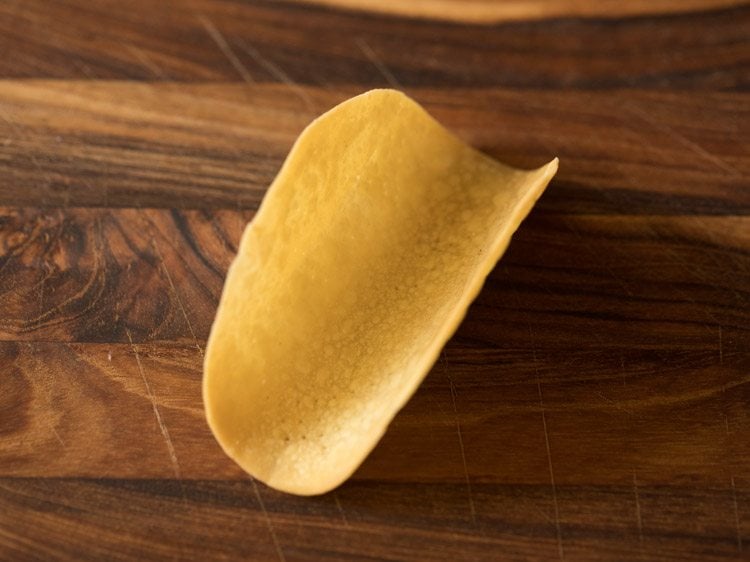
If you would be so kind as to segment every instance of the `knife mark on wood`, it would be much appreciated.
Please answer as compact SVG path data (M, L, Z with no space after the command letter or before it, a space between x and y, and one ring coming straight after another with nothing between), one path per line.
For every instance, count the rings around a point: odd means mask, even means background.
M282 562L286 562L284 554L275 532L271 519L264 503L255 479L251 477L254 493L264 515L265 520L275 548L278 558Z
M54 426L51 429L52 433L63 448L67 448L65 443L57 431Z
M184 484L182 480L180 467L173 443L171 439L167 428L163 420L157 405L156 399L146 376L137 347L133 341L130 330L126 328L126 334L132 348L141 377L147 392L148 399L150 400L154 414L162 435L165 441L176 479L179 481L182 491L183 501L187 501L185 493Z
M208 34L245 82L250 83L254 83L255 81L249 72L233 51L221 33L209 19L205 16L199 14L198 18Z
M86 65L83 61L78 59L74 57L70 57L69 59L71 63L85 74L88 79L93 80L97 79L95 75L88 65Z
M248 43L240 39L236 39L235 43L240 49L251 57L257 63L262 66L277 79L289 87L305 104L311 111L315 111L315 107L309 95L285 72L277 65L265 57L256 49Z
M47 192L54 183L51 176L49 175L41 165L32 152L28 154L29 159L40 174L47 183L48 184L44 186ZM24 136L17 124L13 122L9 116L4 111L0 109L0 119L2 119L16 136L23 140Z
M348 528L350 527L349 522L344 511L336 490L335 492L334 490L333 495L335 503L340 514L345 527Z
M165 261L154 236L152 235L151 241L154 249L160 262L171 289L174 294L183 317L187 325L188 329L201 356L205 355L198 341L196 334L190 321L178 291L166 266Z
M641 552L641 557L643 554L643 532L642 515L641 508L636 471L634 469L633 474L633 489L635 501L636 509L636 520L638 532L639 542L639 548Z
M736 486L734 476L731 476L730 481L731 483L735 523L738 553L742 553L743 549L743 545L741 529L737 496Z
M558 549L559 559L564 560L564 552L559 514L559 507L551 453L551 449L542 390L538 370L537 355L535 347L533 350L534 368L536 375L536 380L543 427L547 459L551 486L552 490L555 524L557 536Z
M593 392L600 397L604 401L611 404L614 408L623 412L630 416L633 416L633 411L628 409L621 406L615 401L607 397L600 391Z
M380 60L372 49L362 37L356 37L355 42L366 57L381 73L391 87L399 89L403 89L403 88L395 77L385 64Z
M733 177L741 177L742 175L739 171L720 158L704 149L703 147L689 139L664 122L658 121L646 111L629 103L621 106L629 113L654 128L662 132L692 152Z
M471 484L465 452L460 423L457 410L455 386L449 375L449 380L451 396L454 413L455 424L458 438L464 473L466 484L469 505L472 523L475 527L477 526L476 513Z
M120 42L137 60L143 67L152 73L158 78L165 80L169 79L168 75L151 60L145 53L145 52L134 45L130 43Z

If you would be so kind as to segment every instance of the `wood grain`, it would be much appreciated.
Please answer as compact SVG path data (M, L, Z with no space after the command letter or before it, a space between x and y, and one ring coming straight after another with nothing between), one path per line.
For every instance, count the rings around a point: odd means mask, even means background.
M750 178L749 9L746 1L703 0L636 2L534 0L453 4L452 0L367 4L379 13L357 10L351 1L204 0L149 2L0 1L0 560L680 560L746 560L750 546ZM226 271L242 234L297 135L312 118L355 93L381 86L401 87L468 143L505 162L530 167L560 155L561 171L527 220L425 382L354 477L335 492L314 499L285 496L251 480L221 452L205 424L200 392L202 355Z
M47 211L24 208L0 210L0 247L4 247L0 282L4 315L1 323L0 338L30 341L99 341L124 343L128 341L206 339L217 304L227 267L236 250L236 243L250 215L241 211L196 211L72 209Z
M51 480L0 478L0 507L17 525L3 536L9 557L88 560L183 559L334 560L417 559L431 561L451 560L552 559L560 556L549 487L479 485L474 488L481 509L471 521L463 485L352 483L333 495L299 500L263 488L259 497L250 481L195 480L180 484L172 480L55 479ZM559 487L558 503L561 509L560 528L566 547L562 555L571 559L629 558L647 560L723 560L737 557L737 533L732 512L734 494L729 490L639 485L636 491L632 485L605 487ZM93 536L99 538L83 552L72 546ZM43 544L29 543L29 532L46 537ZM736 492L741 505L750 504L748 492ZM676 510L688 517L674 518ZM742 511L745 522L750 512ZM465 508L457 513L456 504Z
M626 380L606 381L593 376L560 381L560 364L592 365L601 372L607 353L534 358L534 350L506 354L507 363L477 384L476 373L458 358L476 351L451 348L399 417L377 450L350 482L334 494L317 499L293 498L265 489L261 492L281 546L300 556L330 557L356 540L366 541L370 557L394 553L391 535L398 528L399 556L438 560L447 555L491 559L496 548L512 548L516 555L551 557L557 546L552 501L557 501L559 523L569 556L583 556L600 547L615 557L644 550L658 560L700 550L700 558L732 555L743 530L733 524L733 501L748 505L747 420L747 354L730 354L730 370L714 368L708 355L681 355L682 362L670 372L656 356L648 365L628 354ZM13 433L4 435L0 500L6 514L20 513L14 529L23 538L45 513L40 532L49 529L47 549L70 549L70 536L55 537L60 525L75 523L79 536L104 536L102 547L140 557L147 547L156 556L203 552L195 543L209 541L217 556L240 549L262 559L269 542L250 483L220 451L203 423L199 397L200 355L193 346L80 344L3 344L2 356L13 360L10 393L3 396L8 419L25 419L22 442ZM176 529L149 530L164 516L187 525L191 540L180 539ZM245 522L241 540L232 525L221 534L191 528L221 526L224 518ZM545 420L557 485L551 487L544 453ZM178 460L173 464L159 422L166 426ZM107 530L121 517L128 532L113 534ZM21 543L16 552L38 552L37 547ZM69 376L50 376L50 364ZM458 407L453 411L451 386L455 386ZM160 422L153 416L152 399L160 411ZM147 392L143 377L148 377L152 395ZM674 386L676 372L684 391ZM467 465L460 462L462 445ZM733 371L736 380L724 380Z
M0 84L0 134L4 139L0 170L5 183L0 193L0 204L64 206L69 205L210 208L256 208L297 135L313 117L363 89L358 86L335 91L285 85L195 85L41 81L7 81ZM553 92L494 88L477 90L447 89L410 89L406 90L438 119L472 145L501 160L524 167L538 166L557 155L563 160L555 183L538 205L541 209L566 213L705 215L746 214L750 211L750 191L745 180L750 173L750 152L743 123L750 122L750 104L745 94L631 91L605 92Z
M0 76L11 78L115 79L158 81L290 82L326 87L355 84L363 88L384 84L384 67L391 82L407 87L488 86L532 87L548 89L648 87L680 89L746 89L750 84L747 53L750 42L750 8L743 7L699 13L608 20L571 18L470 27L448 22L410 20L265 0L194 0L190 2L134 0L124 4L115 0L64 0L52 3L41 0L0 3L0 54ZM569 6L597 5L597 1L569 2Z
M750 358L734 345L724 351L721 364L714 362L715 351L572 350L563 352L525 349L501 348L481 352L459 340L449 344L439 364L393 424L386 437L353 478L379 482L432 482L484 484L550 485L545 439L549 439L556 485L630 485L635 471L640 482L650 485L689 485L699 480L703 486L726 488L732 478L743 490L750 482L748 430L748 370ZM245 479L239 468L222 453L205 424L200 394L201 352L189 344L80 344L3 342L0 346L6 379L2 405L4 433L0 437L0 476L33 477ZM601 375L612 364L624 365L614 377ZM494 357L476 368L478 353ZM561 365L576 365L576 372L561 372Z
M676 349L716 349L719 325L726 331L725 345L749 343L750 300L750 217L561 215L535 210L517 235L500 265L492 273L457 336L482 346L502 345L528 348L531 328L537 345L591 348L603 345L628 349L664 345ZM242 211L71 208L50 211L27 208L0 208L0 307L5 312L0 323L0 339L10 341L114 342L173 341L206 340L227 269L243 227L253 213Z

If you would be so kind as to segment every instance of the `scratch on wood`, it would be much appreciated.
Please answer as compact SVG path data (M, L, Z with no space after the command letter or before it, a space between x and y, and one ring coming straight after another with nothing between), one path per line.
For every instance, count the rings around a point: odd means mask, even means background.
M709 152L699 145L678 132L670 126L653 118L648 112L631 104L622 104L626 111L635 116L644 122L661 131L691 151L705 160L712 163L718 168L732 176L741 177L742 174L734 168L715 155Z
M73 57L70 57L69 60L80 70L86 75L86 77L92 80L96 79L96 77L88 65L87 66L84 62Z
M65 443L53 425L52 429L52 432L57 440L61 445L63 448L67 448Z
M621 400L620 404L636 411L650 408L663 407L676 404L684 404L707 399L712 397L717 394L746 385L750 382L750 375L742 375L728 383L704 389L691 392L677 393L661 395L656 394L646 397ZM585 405L587 408L600 409L597 405L593 403Z
M286 562L284 554L277 537L270 517L258 488L256 480L252 477L252 484L256 498L264 515L268 529L275 547L278 558L281 562Z
M623 412L624 412L630 416L632 416L634 412L633 411L623 407L619 404L613 400L607 397L600 391L593 392L600 397L604 401L613 405L614 408Z
M720 365L723 365L723 346L722 327L720 324L718 327L718 333L719 355L719 361Z
M550 442L546 418L546 413L544 405L542 390L538 372L536 367L537 363L536 351L534 348L533 355L536 374L539 402L541 411L547 459L553 498L553 504L558 546L558 553L560 560L564 559L564 553L560 520L559 515L559 507L552 460Z
M546 409L544 403L540 377L538 367L538 359L536 347L536 335L527 314L525 317L530 340L532 345L532 351L533 365L535 374L544 435L549 474L553 500L554 517L557 539L558 555L561 560L565 558L562 536L562 532L559 514L559 504L557 494L557 488L555 482L549 435L546 418ZM523 310L521 300L518 292L514 284L510 284L518 304L519 310ZM508 268L505 266L506 274L510 277Z
M203 356L203 350L199 344L196 334L193 328L179 294L168 270L165 261L154 236L152 236L151 241L155 251L164 271L171 289L174 294L181 312L193 339L196 347L198 350L201 356Z
M342 506L337 493L334 490L333 495L335 503L343 521L345 527L349 529L349 523Z
M48 373L44 379L46 384L45 391L42 395L50 412L54 410L52 401L50 397L54 383L53 377L52 373ZM53 419L50 429L53 435L63 448L64 450L67 446L57 431ZM72 352L76 361L78 360L74 350L69 343L67 345L68 349ZM29 349L34 353L34 348L32 344L28 342Z
M155 396L147 379L140 357L138 350L133 341L130 330L126 328L126 333L134 354L140 374L147 392L147 395L151 403L154 414L167 447L175 476L182 486L181 472L175 450L167 428L161 416L156 400ZM184 491L183 487L183 499L185 499Z
M455 387L453 381L449 378L450 389L455 422L464 472L465 479L467 490L468 500L472 522L475 527L477 526L476 513L471 484L465 452L461 429L457 411Z
M743 548L743 543L740 522L738 503L737 497L736 486L734 476L732 476L730 480L731 482L733 502L735 523L737 544L738 552L742 554Z
M450 424L449 416L441 403L433 397L429 395L429 400L432 405L438 410L439 410L441 415L445 420L446 425Z
M87 188L89 193L96 193L96 187L84 177L78 177L77 179ZM71 155L59 154L70 163L72 168L75 169L78 165ZM70 185L66 185L66 194L67 200L65 203L65 207L69 206L70 198ZM107 206L108 202L107 191L108 189L105 183L104 188L105 195L104 198L104 206ZM57 142L61 142L61 136L56 137Z
M743 546L742 535L741 531L737 495L734 475L730 472L730 480L732 491L734 514L738 552L742 554ZM727 441L729 444L730 430L728 418L728 414L726 412L726 393L727 385L725 384L722 389L722 394L724 398L725 405L724 418L725 433L727 437Z
M144 51L132 44L123 42L120 42L141 64L145 68L159 78L166 81L169 77L146 55Z
M39 314L40 316L44 315L44 293L45 281L47 278L46 272L39 283ZM44 264L46 267L46 260Z
M262 55L260 52L247 42L238 39L234 41L241 49L260 65L262 66L277 79L289 87L305 104L310 110L314 111L315 107L311 99L301 86L295 82L292 78L277 65Z
M207 17L200 15L197 17L209 35L245 82L250 83L255 82L251 75L233 51L221 33Z
M375 53L362 37L357 37L355 41L359 48L368 59L380 72L384 77L390 86L398 89L402 89L402 87L390 70L385 65L376 55Z
M636 519L638 531L639 539L639 543L641 550L643 547L643 532L642 515L639 494L638 484L636 471L633 471L633 488L635 500L636 508Z

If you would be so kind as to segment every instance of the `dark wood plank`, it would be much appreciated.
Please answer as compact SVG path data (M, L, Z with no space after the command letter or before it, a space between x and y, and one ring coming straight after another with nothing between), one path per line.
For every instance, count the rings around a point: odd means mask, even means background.
M497 346L528 348L532 343L552 349L607 349L717 350L720 328L723 332L723 345L741 349L750 339L750 217L561 215L534 211L517 233L505 257L491 275L456 337L483 350ZM0 212L0 339L14 341L119 342L160 340L202 342L208 335L226 271L251 212L190 210L73 208L53 210L5 207ZM477 365L490 358L478 356Z
M334 494L316 498L293 498L262 488L257 492L251 482L91 479L35 479L1 478L0 483L0 510L16 522L12 529L2 529L0 553L11 559L101 560L172 559L349 560L445 560L552 559L560 556L550 490L542 487L478 485L474 488L479 507L473 521L465 509L465 491L461 485L351 483ZM738 531L748 532L747 524L736 528L732 507L736 496L744 522L749 520L750 492L724 489L643 486L638 487L636 497L633 487L559 487L560 523L564 558L580 560L724 560L738 557ZM31 540L33 536L45 536L44 543ZM678 512L691 517L676 517Z
M196 0L189 3L171 0L155 3L143 0L133 2L68 0L50 3L40 0L2 3L0 10L0 76L10 78L120 79L198 81L289 81L307 84L356 84L364 87L395 83L407 86L486 86L493 85L560 88L658 87L740 89L750 84L747 62L749 9L745 7L700 13L606 20L560 19L467 27L460 24L389 17L272 1ZM607 11L622 3L607 3Z
M51 206L67 205L154 206L206 208L256 207L298 133L315 115L325 110L307 111L294 93L281 88L262 89L208 85L187 87L180 85L100 84L56 82L7 82L0 84L0 128L5 139L0 166L4 177L0 198L30 202L34 199Z
M632 486L634 480L647 485L693 485L700 489L750 485L750 387L747 383L750 358L746 346L736 349L736 339L726 336L732 342L723 352L652 350L589 350L549 348L478 350L454 340L419 390L395 420L381 443L353 477L356 481L399 482L550 485L550 463L558 486L611 485ZM200 391L202 354L194 345L165 344L0 343L4 393L0 397L0 476L210 479L245 478L239 468L223 454L211 436L204 419ZM475 503L468 488L463 501Z
M334 91L286 86L198 85L13 81L0 83L0 204L58 206L142 206L176 208L256 208L299 132L317 115L363 88L346 88ZM407 90L439 120L471 144L501 160L521 166L539 166L557 154L562 161L560 172L539 205L539 210L573 213L703 215L750 214L750 153L743 124L750 121L750 98L743 94L720 93L588 92L551 92L499 89L434 91L419 89Z

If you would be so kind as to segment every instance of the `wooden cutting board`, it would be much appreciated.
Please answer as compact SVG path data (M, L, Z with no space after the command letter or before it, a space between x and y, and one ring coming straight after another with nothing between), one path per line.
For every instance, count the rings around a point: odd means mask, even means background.
M0 1L0 560L256 560L749 559L750 555L750 77L750 9L744 1L589 2L554 0L470 3L495 15L468 23L451 0L415 2L404 15L396 2L383 2L375 13L345 5L226 0L97 2ZM223 455L204 422L200 391L202 354L224 278L242 232L298 133L312 118L353 94L384 85L403 89L466 141L504 162L531 167L559 155L561 170L516 237L434 369L359 472L336 492L313 498L288 497L253 481Z

